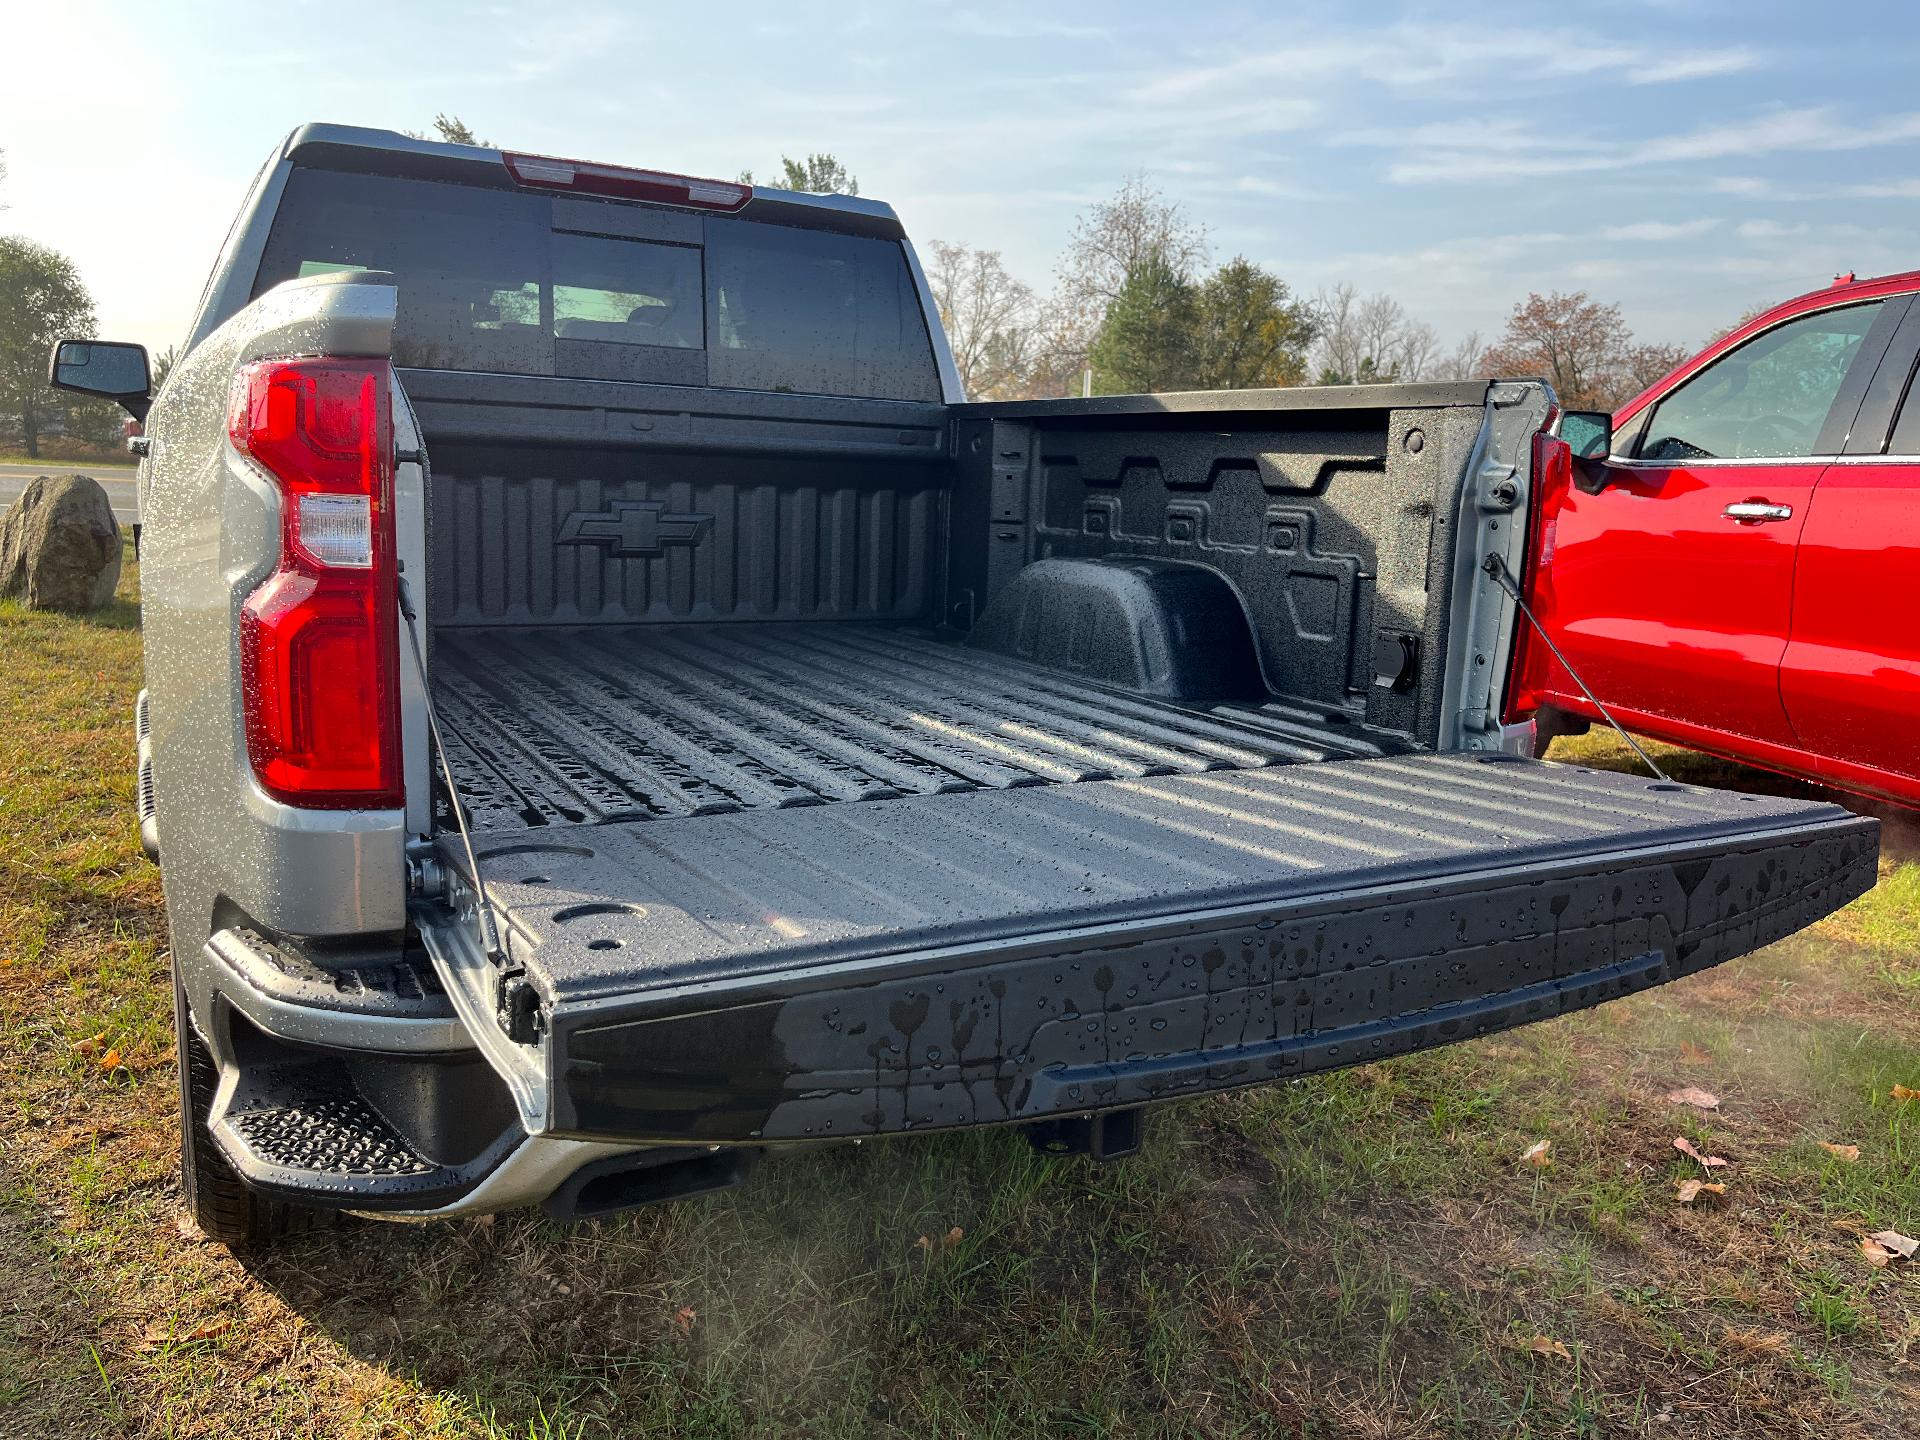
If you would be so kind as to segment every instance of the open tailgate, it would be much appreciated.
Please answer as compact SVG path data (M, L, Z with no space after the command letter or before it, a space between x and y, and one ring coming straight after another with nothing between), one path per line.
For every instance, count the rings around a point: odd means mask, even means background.
M1827 914L1874 884L1879 823L1826 804L1722 792L1494 754L1432 754L569 827L480 839L478 858L506 955L484 955L458 840L440 842L453 898L416 916L461 1015L514 1092L530 1131L665 1142L799 1140L1044 1118L1293 1076L1457 1040L1623 996L1752 951ZM502 1020L519 1003L516 1041Z

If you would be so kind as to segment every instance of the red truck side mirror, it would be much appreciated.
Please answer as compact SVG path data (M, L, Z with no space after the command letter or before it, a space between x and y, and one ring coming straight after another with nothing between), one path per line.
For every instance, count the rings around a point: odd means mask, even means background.
M1613 440L1612 417L1605 412L1567 411L1562 413L1557 428L1557 435L1568 444L1573 456L1573 474L1576 487L1589 494L1598 493L1610 482L1611 474L1607 464Z

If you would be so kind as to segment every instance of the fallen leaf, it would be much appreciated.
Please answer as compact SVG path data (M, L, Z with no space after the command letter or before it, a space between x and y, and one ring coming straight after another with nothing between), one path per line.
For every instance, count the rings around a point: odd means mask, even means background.
M1542 1356L1557 1356L1564 1359L1571 1359L1571 1353L1562 1342L1543 1335L1536 1335L1524 1343L1523 1349Z
M1920 1090L1913 1089L1896 1082L1892 1087L1891 1092L1892 1098L1902 1101L1920 1099Z
M147 1327L141 1342L142 1349L152 1349L171 1344L197 1343L213 1339L227 1332L233 1323L230 1317L221 1316L201 1323L183 1332L174 1330L170 1322L157 1322Z
M1860 1248L1868 1263L1876 1268L1887 1268L1893 1257L1893 1253L1879 1244L1872 1237L1863 1237L1860 1242Z
M99 1066L104 1070L112 1070L120 1067L122 1063L121 1052L116 1048L109 1048L99 1059Z
M1710 1053L1690 1039L1682 1042L1680 1053L1680 1058L1683 1063L1691 1065L1698 1065L1708 1063L1711 1058Z
M1920 1248L1920 1241L1891 1230L1872 1233L1868 1238L1883 1248L1905 1259L1911 1259Z
M1719 1098L1712 1093L1698 1087L1691 1086L1667 1093L1666 1099L1671 1103L1687 1105L1703 1110L1713 1110L1718 1108L1720 1104Z
M1553 1164L1549 1153L1552 1141L1544 1138L1531 1146L1519 1157L1520 1162L1539 1168L1545 1168Z
M82 1054L91 1054L98 1050L104 1041L106 1032L103 1031L75 1042L70 1047L72 1052Z
M1702 1194L1724 1195L1726 1187L1723 1183L1709 1182L1698 1179L1687 1179L1679 1183L1676 1192L1676 1201L1681 1204L1691 1204Z
M689 1335L697 1316L696 1310L691 1305L683 1305L674 1313L673 1323L682 1335Z
M1683 1136L1673 1139L1674 1148L1694 1159L1709 1170L1728 1165L1727 1160L1722 1157L1702 1154L1688 1138Z
M1790 1355L1792 1351L1791 1340L1785 1335L1775 1332L1735 1328L1729 1328L1721 1332L1721 1340L1730 1347L1747 1353L1780 1356Z
M1831 1142L1823 1141L1819 1144L1825 1150L1848 1163L1854 1163L1858 1161L1860 1154L1859 1146L1852 1144L1842 1144Z

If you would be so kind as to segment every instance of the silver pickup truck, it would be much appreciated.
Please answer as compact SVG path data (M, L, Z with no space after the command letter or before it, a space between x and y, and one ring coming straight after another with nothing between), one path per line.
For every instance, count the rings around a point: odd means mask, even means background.
M142 577L147 687L138 706L141 834L163 867L177 993L186 1196L202 1227L233 1245L265 1242L332 1210L419 1220L542 1203L557 1217L588 1216L734 1183L756 1155L903 1132L1016 1123L1042 1146L1109 1159L1137 1147L1145 1104L1370 1061L1564 1013L1695 972L1793 932L1872 885L1878 827L1836 808L1536 762L1513 668L1529 637L1515 600L1540 581L1542 495L1578 465L1543 383L1466 383L968 404L914 254L887 206L314 124L293 133L261 172L217 262L183 357L151 401L139 348L63 341L53 378L144 416Z

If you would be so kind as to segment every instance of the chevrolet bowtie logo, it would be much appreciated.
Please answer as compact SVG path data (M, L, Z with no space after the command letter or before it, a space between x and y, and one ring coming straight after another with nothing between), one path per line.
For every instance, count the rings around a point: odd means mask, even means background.
M662 502L614 500L602 511L576 511L567 516L556 544L601 545L613 557L638 558L661 556L668 545L696 545L713 521L712 515L697 513L668 513Z

